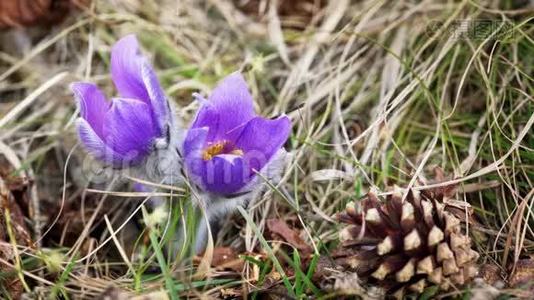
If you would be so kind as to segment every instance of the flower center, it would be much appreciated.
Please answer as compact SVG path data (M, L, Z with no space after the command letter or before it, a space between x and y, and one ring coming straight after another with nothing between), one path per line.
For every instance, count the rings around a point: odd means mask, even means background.
M235 146L234 144L229 141L225 140L224 140L216 142L210 143L209 143L207 147L204 149L202 156L205 161L210 160L215 156L219 154L232 154L236 155L241 156L243 155L243 151Z

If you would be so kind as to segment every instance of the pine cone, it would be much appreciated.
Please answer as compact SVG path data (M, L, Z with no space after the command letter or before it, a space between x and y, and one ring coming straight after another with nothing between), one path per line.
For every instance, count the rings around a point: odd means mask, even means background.
M341 231L340 238L342 242L336 260L349 269L355 270L360 278L384 288L388 294L400 298L406 293L412 292L421 293L426 286L437 285L443 290L448 290L451 284L459 286L471 280L477 274L476 261L479 256L477 252L471 249L471 241L469 237L461 233L461 220L465 220L466 212L458 207L458 201L446 199L450 192L450 188L421 191L409 190L403 203L403 191L397 187L393 194L388 196L385 202L381 202L375 194L371 192L361 201L349 203L345 212L338 214L339 221L350 224Z

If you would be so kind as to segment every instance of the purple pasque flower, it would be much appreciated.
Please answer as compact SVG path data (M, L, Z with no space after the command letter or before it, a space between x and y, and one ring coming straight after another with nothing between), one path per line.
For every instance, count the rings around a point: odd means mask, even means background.
M259 172L267 166L281 150L291 131L291 122L288 117L284 115L274 119L267 119L256 115L253 106L253 100L243 76L238 73L233 73L222 80L213 91L207 100L197 96L201 102L201 106L185 138L183 146L183 152L186 171L190 178L205 191L214 194L227 196L249 190L252 183Z
M80 139L88 152L98 159L116 167L121 167L138 164L156 148L163 148L168 146L169 134L172 124L172 116L169 105L157 78L148 60L140 53L138 41L134 35L128 35L117 42L113 47L111 53L111 76L120 96L109 101L103 93L95 84L84 82L73 83L71 87L78 102L81 117L78 121L77 128Z

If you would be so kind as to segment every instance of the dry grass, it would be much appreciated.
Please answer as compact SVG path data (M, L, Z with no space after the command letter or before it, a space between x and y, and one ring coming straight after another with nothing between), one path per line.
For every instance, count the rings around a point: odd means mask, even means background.
M302 238L323 256L336 246L338 229L334 215L371 188L386 191L390 185L413 186L419 179L427 183L435 166L441 167L458 186L458 199L468 201L475 209L477 222L468 228L482 256L479 263L496 265L506 283L519 260L534 253L533 207L534 203L534 55L533 5L523 1L333 1L307 15L298 10L278 12L260 4L256 10L239 10L229 1L180 1L98 0L86 11L49 30L37 29L0 31L0 150L6 170L34 181L21 203L33 244L19 244L13 236L1 242L0 249L11 249L12 257L0 257L0 294L7 299L23 292L30 297L94 298L111 285L139 294L165 289L172 295L195 298L220 297L220 288L248 293L251 298L266 292L303 297L304 292L315 297L329 293L312 289L316 285L307 283L297 263L277 270L278 259L273 255L281 246L263 238L267 218L281 218L302 229ZM257 111L269 117L286 112L294 122L293 135L286 148L294 155L281 184L253 202L247 210L225 219L216 242L250 254L241 274L193 266L187 250L177 258L166 258L164 245L171 244L177 222L184 218L188 233L194 226L194 215L182 213L189 204L187 194L174 190L171 215L160 224L145 227L141 204L147 195L132 195L127 180L88 184L89 160L77 144L72 121L78 116L68 84L80 80L95 82L109 94L113 93L108 64L110 47L119 37L136 32L170 98L177 104L179 117L188 125L197 107L190 94L196 90L206 94L221 77L238 69L244 72L256 101ZM522 290L507 286L501 293L524 295ZM454 290L453 296L469 295L469 287ZM292 276L285 280L273 280L275 271ZM270 276L271 286L261 280L264 272ZM254 257L263 253L261 264ZM172 191L163 189L163 197Z

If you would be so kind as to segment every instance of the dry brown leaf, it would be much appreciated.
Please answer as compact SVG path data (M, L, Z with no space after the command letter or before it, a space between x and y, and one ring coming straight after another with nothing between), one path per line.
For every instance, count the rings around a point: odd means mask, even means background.
M242 272L244 265L244 261L234 249L230 247L215 247L213 250L213 256L211 257L211 261L210 266L219 270L229 270L234 271L239 273ZM195 256L193 260L195 264L199 264L202 260L204 253L199 255Z
M61 21L73 7L87 7L90 0L2 0L0 3L0 28L5 27L23 27L55 23Z
M267 227L269 231L273 234L280 236L283 240L299 250L304 257L312 253L313 251L312 247L303 240L300 236L298 231L289 227L289 226L285 221L278 219L268 219L267 222Z
M233 248L227 247L216 247L214 249L212 261L212 266L220 270L232 270L240 273L243 269L244 264L244 260L237 254Z

